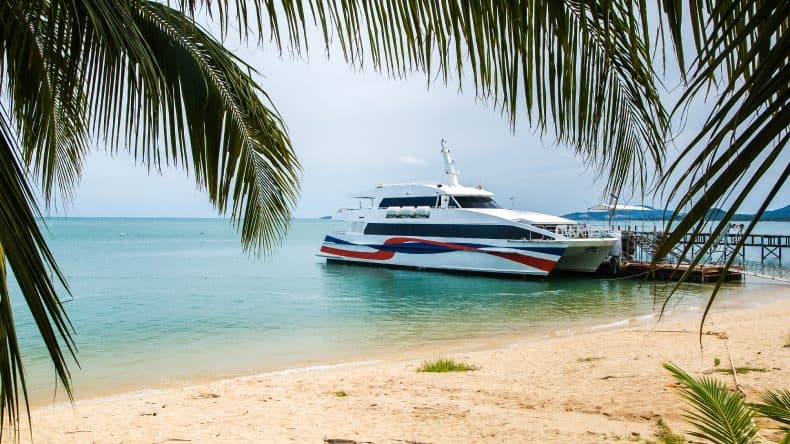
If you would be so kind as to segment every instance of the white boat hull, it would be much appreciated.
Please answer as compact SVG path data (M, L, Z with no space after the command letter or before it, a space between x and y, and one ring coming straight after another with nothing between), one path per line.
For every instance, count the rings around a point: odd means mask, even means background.
M554 269L569 244L563 241L539 241L510 243L506 240L492 239L462 239L385 236L368 236L355 233L337 233L326 236L319 255L331 260L413 268L519 275L540 277L546 276Z
M605 262L617 240L616 238L595 238L593 239L570 239L568 247L553 270L557 271L591 273L596 271L604 261Z

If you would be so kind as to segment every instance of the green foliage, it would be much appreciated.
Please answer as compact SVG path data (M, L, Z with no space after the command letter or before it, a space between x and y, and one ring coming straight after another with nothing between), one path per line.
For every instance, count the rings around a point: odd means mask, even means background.
M715 357L714 360L714 367L718 367L719 366L721 362L719 358L717 357Z
M782 443L790 442L790 391L786 389L768 390L760 394L762 403L745 403L741 395L728 391L725 385L717 380L704 377L697 380L673 365L665 362L664 367L671 372L681 385L679 389L680 394L694 410L687 411L685 417L699 430L690 434L714 442L740 443L755 442L758 429L752 418L756 415L763 416L779 423L779 429L785 432ZM744 368L738 367L736 371L741 374ZM659 421L659 429L663 425ZM762 372L766 369L756 369Z
M346 394L348 393L343 390L339 390L332 393L337 397L344 397L349 396Z
M252 78L257 74L193 21L198 11L219 23L223 39L231 29L264 42L267 36L279 51L307 52L308 25L320 29L327 54L335 43L348 63L361 68L367 58L376 70L398 78L418 70L431 80L437 73L446 83L455 75L460 87L467 71L476 95L508 115L512 126L521 113L542 131L551 131L606 177L613 192L629 184L644 192L657 173L660 185L671 187L666 200L689 212L674 223L655 255L660 258L687 233L698 234L705 226L708 208L725 202L731 208L714 228L714 240L757 183L768 179L790 136L790 114L786 56L790 42L790 2L681 2L661 0L658 19L646 13L654 5L645 0L583 1L524 0L511 2L402 0L383 2L349 2L338 0L307 0L295 2L178 0L164 3L147 0L3 0L0 5L0 120L0 250L20 288L66 392L71 394L67 358L75 353L70 324L55 290L64 280L35 220L39 213L29 181L38 181L49 206L57 193L67 199L76 187L91 142L101 142L114 152L123 148L150 171L173 165L189 172L220 213L230 215L248 251L267 252L284 236L299 187L299 167L283 122L265 93ZM706 124L668 169L663 167L669 117L659 98L653 51L671 45L687 84L677 110L699 98L714 84L722 84ZM16 425L19 415L18 394L25 394L24 377L5 279L0 285L0 415ZM756 214L761 215L790 175L786 164ZM711 240L692 259L696 263L714 246ZM693 36L693 48L684 47L683 34ZM650 35L658 27L659 40L654 48ZM706 306L705 316L717 294L718 285Z
M735 367L735 371L739 374L746 374L752 372L766 372L771 371L766 368L762 368L743 366L745 367ZM719 368L715 369L716 372L721 373L729 374L733 374L733 369L728 367L726 368Z
M654 260L665 256L688 234L695 236L706 231L713 232L708 241L693 253L689 242L681 252L681 256L690 258L691 266L681 275L681 281L714 249L738 208L753 192L758 183L772 183L772 189L760 196L761 204L753 219L733 246L733 251L740 249L762 214L777 195L790 174L790 166L781 158L790 137L790 112L787 105L790 98L787 69L787 51L790 44L790 28L787 23L790 12L790 2L782 1L739 2L728 0L713 2L689 1L685 9L678 3L664 0L665 17L681 67L685 66L684 52L695 49L694 62L686 71L688 81L684 94L676 106L676 112L682 112L686 106L716 90L712 111L701 129L686 146L681 147L680 154L664 173L661 182L667 201L676 209L667 223L662 243L655 253ZM704 310L702 325L727 274L723 272ZM713 221L709 212L712 207L728 208L720 221ZM690 33L694 38L694 48L685 48L681 36ZM733 253L725 264L728 269L738 257ZM687 8L689 19L683 18Z
M479 0L440 2L428 0L397 0L385 2L349 2L338 0L310 0L282 3L282 11L274 13L270 3L259 0L235 3L245 14L233 15L232 1L208 2L181 0L182 8L191 14L196 7L203 6L221 19L224 29L257 30L262 41L265 37L264 30L270 30L269 39L280 49L299 53L308 51L308 26L315 22L321 30L329 53L331 41L341 48L343 57L354 66L362 67L367 59L376 70L397 78L418 71L448 83L454 75L460 88L471 82L477 96L507 114L514 127L518 116L524 114L542 131L553 130L557 140L569 145L604 174L615 190L631 182L641 188L645 179L661 171L669 119L658 95L648 38L650 26L642 12L629 1L578 1L528 0L493 2Z
M693 436L715 443L748 443L755 442L756 435L758 430L754 422L754 414L740 394L730 392L724 383L716 379L708 377L694 378L672 364L667 363L663 365L680 383L678 390L682 398L686 401L690 408L684 416L696 430L689 433Z
M590 356L588 357L581 357L576 359L576 363L581 363L592 362L605 359L605 357L594 356Z
M440 358L432 361L424 361L416 371L421 372L443 373L446 372L462 372L478 370L480 368L463 362L457 361L451 358Z
M334 43L348 62L360 68L368 58L375 69L397 77L419 70L431 78L438 72L445 82L454 74L460 83L467 67L477 96L498 106L514 122L521 106L542 131L553 130L557 139L570 145L608 176L615 189L630 181L640 184L662 164L668 117L658 95L643 23L623 19L633 9L626 3L598 2L434 2L430 1L350 2L309 0L292 2L178 0L172 3L143 0L4 0L0 5L0 87L9 99L0 103L3 196L0 244L50 353L58 378L70 394L69 376L62 345L74 356L71 328L55 290L55 281L65 284L34 220L40 213L31 195L29 180L38 180L48 206L58 194L67 200L78 183L90 144L97 141L113 152L124 149L151 171L173 166L191 173L220 213L230 215L246 249L255 252L269 251L284 236L298 192L299 167L283 122L265 92L253 81L254 69L240 61L194 21L197 14L219 23L223 39L232 28L246 38L253 34L263 43L267 36L278 50L307 51L308 25L320 28L327 54ZM6 310L0 373L2 377L1 411L15 424L18 389L24 385L11 312Z
M674 433L670 428L663 420L662 418L659 418L657 425L658 427L658 431L657 435L659 444L684 444L686 441L682 435Z
M753 404L751 405L760 415L771 419L781 424L780 428L790 435L790 390L784 389L773 391L769 390L761 393L760 397L763 403Z
M279 115L252 77L255 73L192 20L178 11L155 1L136 0L24 0L6 0L0 3L0 84L5 99L0 103L0 260L3 264L0 286L0 435L4 424L18 424L20 394L27 401L23 370L6 279L13 275L46 346L58 379L70 397L71 389L67 358L76 356L71 326L56 291L56 284L66 284L41 233L38 219L41 215L32 193L31 179L39 182L48 206L57 191L67 199L78 182L90 141L101 141L113 153L123 148L151 171L174 165L190 173L221 214L229 214L240 232L244 246L251 251L267 251L284 236L298 192L299 166Z
M36 206L32 191L26 179L23 167L17 161L15 140L5 118L4 109L0 100L0 149L0 244L0 437L5 422L17 424L20 416L19 397L20 392L26 401L26 389L21 352L16 334L7 278L12 271L49 354L57 377L62 381L66 393L70 395L69 374L66 362L67 356L74 356L75 345L71 335L71 327L55 288L56 283L65 283L65 279L58 268L35 219L41 216ZM59 336L65 346L65 353L58 341Z

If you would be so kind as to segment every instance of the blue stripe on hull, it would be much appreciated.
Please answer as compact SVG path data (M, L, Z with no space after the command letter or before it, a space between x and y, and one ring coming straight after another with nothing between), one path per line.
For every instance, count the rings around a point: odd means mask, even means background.
M363 246L386 251L411 254L428 254L449 252L458 250L447 247L434 245L418 242L410 242L406 243L389 245L385 244L357 244L327 235L324 240L325 242L343 245ZM542 253L551 255L560 256L564 253L565 248L551 247L523 247L507 246L506 248L523 251ZM503 248L491 245L453 242L453 244L476 248Z

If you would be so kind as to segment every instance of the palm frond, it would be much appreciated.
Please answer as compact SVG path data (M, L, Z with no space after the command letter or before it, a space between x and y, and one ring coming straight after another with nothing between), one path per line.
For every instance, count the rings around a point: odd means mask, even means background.
M222 214L229 214L240 232L244 246L255 252L269 251L284 235L298 194L299 167L283 123L264 91L257 86L252 76L255 72L235 57L191 19L160 3L146 1L84 0L79 2L54 2L49 12L59 20L47 20L41 36L42 45L74 62L65 82L78 85L84 93L85 115L94 130L92 136L102 139L111 151L127 149L138 162L157 170L169 165L183 168L193 173L198 186L207 190L211 201Z
M740 394L729 391L724 383L717 379L709 377L694 378L678 367L670 363L662 364L680 384L677 391L690 407L683 416L697 429L688 433L694 436L715 443L724 443L741 444L755 442L758 429L754 423L753 413Z
M191 20L158 3L141 1L87 0L78 2L12 1L0 3L2 38L0 86L7 92L11 110L0 112L0 190L0 260L3 264L0 288L0 416L15 426L20 417L19 398L27 400L21 356L17 343L6 280L10 275L16 280L54 364L54 370L71 398L71 388L66 358L75 354L71 326L56 293L56 282L66 286L36 222L40 216L22 165L40 177L47 201L56 187L66 196L78 180L90 126L116 150L125 147L140 161L155 169L170 164L192 170L199 187L207 188L211 200L222 213L230 213L241 234L245 246L255 251L267 250L284 235L298 191L298 164L279 115L251 77L251 71ZM13 273L6 273L6 261Z
M667 195L666 201L676 206L664 232L665 242L658 248L655 257L662 257L675 247L686 233L695 235L705 231L711 231L711 240L691 257L691 263L696 266L716 245L714 241L723 233L735 212L753 192L758 183L773 182L772 191L763 197L760 209L754 219L759 218L788 178L788 168L780 169L778 175L769 172L779 162L790 137L790 68L787 55L790 51L790 5L786 2L691 2L688 6L698 19L704 18L704 26L694 30L698 53L687 89L677 106L676 110L701 96L718 82L723 83L710 115L701 129L665 172L660 182ZM710 210L714 207L727 207L723 218L714 224ZM672 34L682 32L682 24L671 24ZM708 308L715 299L719 282L710 299ZM683 252L683 257L690 257L690 244ZM686 215L680 213L688 207Z
M771 419L782 424L781 429L790 434L790 390L784 389L778 390L767 390L761 393L760 396L762 403L751 404L752 406L760 415Z
M307 52L311 24L321 29L327 55L337 46L345 60L361 69L367 62L376 70L398 78L420 71L432 79L436 75L446 83L454 76L460 89L470 82L477 96L502 110L514 128L523 113L542 131L552 131L558 141L569 145L609 180L607 186L615 190L627 185L642 187L661 169L664 152L664 139L669 120L657 92L649 44L646 2L525 0L504 2L406 0L382 2L350 2L339 0L316 0L280 2L257 0L248 2L179 0L180 9L193 16L201 5L227 29L240 29L245 37L251 29L263 40L268 36L280 51Z
M140 2L133 16L161 74L157 88L165 94L154 115L159 115L169 131L165 141L170 150L163 153L163 161L186 165L189 161L199 186L207 189L211 200L222 213L229 212L239 225L243 243L255 250L268 249L285 234L298 191L298 163L280 117L259 98L269 99L240 66L241 62L193 22L176 11L154 2ZM140 154L146 159L159 154L158 150L151 149Z
M9 265L48 351L57 376L63 385L67 394L71 396L70 376L67 366L67 357L75 358L75 345L71 336L72 327L57 295L50 273L65 287L65 280L57 267L41 233L36 219L39 215L32 193L18 159L20 153L8 121L8 114L0 105L0 189L4 190L0 204L0 424L5 424L6 418L12 426L18 423L20 413L19 394L21 390L27 408L26 389L20 351L16 336L8 291L6 264ZM66 346L66 353L61 348L62 344Z
M21 139L22 157L26 166L40 178L41 186L47 205L51 202L55 188L68 200L80 176L84 157L87 152L87 130L85 126L84 97L76 82L72 82L69 74L73 69L73 62L62 53L56 53L43 45L44 17L50 8L50 3L35 0L27 1L9 0L0 5L0 17L3 52L0 62L0 69L7 77L7 86L11 105L11 118Z

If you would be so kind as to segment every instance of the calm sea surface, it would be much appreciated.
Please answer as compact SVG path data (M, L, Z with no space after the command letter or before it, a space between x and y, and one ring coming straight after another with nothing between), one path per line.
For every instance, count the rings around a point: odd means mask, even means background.
M75 327L81 368L72 367L77 397L318 364L367 359L452 344L473 344L504 335L542 335L656 313L650 285L628 280L565 278L542 281L507 279L330 264L315 255L324 235L344 226L333 221L295 220L286 242L269 257L255 259L243 254L238 237L225 219L111 219L73 218L46 220L51 247L69 283L73 298L64 305ZM54 377L39 337L12 281L15 313L32 397L39 402L52 397ZM710 289L688 284L675 311L692 310L702 304ZM786 223L770 229L788 231Z

